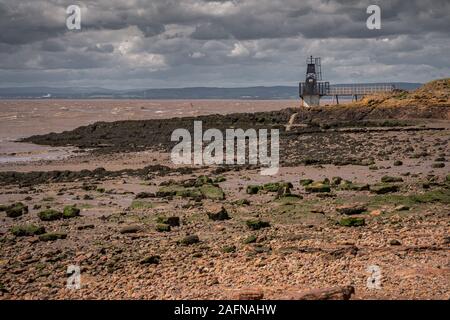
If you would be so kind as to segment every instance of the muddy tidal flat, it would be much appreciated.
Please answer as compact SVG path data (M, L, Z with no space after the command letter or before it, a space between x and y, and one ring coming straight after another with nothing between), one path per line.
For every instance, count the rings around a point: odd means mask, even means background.
M414 106L401 108L323 107L312 110L300 109L298 101L230 101L46 100L4 101L0 102L0 299L292 299L303 299L306 292L325 290L334 298L367 299L450 299L450 108L443 106L424 108ZM192 130L193 122L200 121L207 128L280 129L280 170L276 176L262 176L256 165L175 165L170 161L171 134L177 127ZM79 266L81 274L81 289L67 288L67 267Z

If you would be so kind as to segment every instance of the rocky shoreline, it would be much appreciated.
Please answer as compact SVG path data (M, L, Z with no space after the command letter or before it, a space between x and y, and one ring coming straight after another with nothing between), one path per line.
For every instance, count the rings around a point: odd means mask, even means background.
M61 169L51 170L15 171L0 171L0 299L386 299L450 299L449 270L450 177L448 169L450 128L446 109L440 106L439 112L427 110L429 115L417 120L417 112L387 111L378 116L379 111L341 110L328 113L319 109L304 111L294 109L250 114L216 115L165 120L124 121L92 124L70 131L30 137L24 141L55 146L75 146L85 151L82 156L58 163ZM204 121L204 127L280 128L281 168L277 176L261 177L257 166L173 166L168 159L170 131L179 127L191 128L194 119ZM67 289L67 268L71 265L80 266L81 289ZM373 265L381 269L381 287L373 289L369 284ZM139 152L150 150L160 155L154 159L136 158ZM119 170L104 169L106 159L115 162ZM90 169L70 170L72 163L89 165ZM288 132L284 129L294 112L297 118Z

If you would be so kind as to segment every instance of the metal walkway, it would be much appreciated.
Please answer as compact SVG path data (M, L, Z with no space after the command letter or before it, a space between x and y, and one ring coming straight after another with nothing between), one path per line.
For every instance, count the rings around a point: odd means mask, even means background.
M359 85L337 86L330 86L329 90L326 95L335 96L349 96L366 95L375 93L386 92L392 92L395 88L395 86L391 84L379 84L375 85Z

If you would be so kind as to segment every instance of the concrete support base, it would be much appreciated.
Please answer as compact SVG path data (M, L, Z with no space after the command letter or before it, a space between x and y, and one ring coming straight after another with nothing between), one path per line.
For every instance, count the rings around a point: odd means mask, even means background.
M311 95L309 96L303 96L302 99L302 105L308 107L319 106L320 104L320 96L318 95Z

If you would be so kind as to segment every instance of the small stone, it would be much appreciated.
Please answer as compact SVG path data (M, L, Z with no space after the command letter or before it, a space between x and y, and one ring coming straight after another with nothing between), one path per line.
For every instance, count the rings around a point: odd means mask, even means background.
M243 240L243 243L246 244L255 243L257 239L258 238L254 235L251 235L249 236Z
M179 241L180 244L185 245L190 245L198 243L200 241L198 236L196 235L188 235Z
M152 255L152 256L147 257L141 260L140 263L141 264L156 264L156 265L160 263L160 256L156 255Z
M403 179L400 177L387 176L383 176L381 179L381 182L386 183L403 182Z
M245 206L243 205L247 206L251 204L249 200L247 199L241 199L237 200L233 203L239 206Z
M257 194L262 188L261 186L255 185L249 185L246 190L247 194Z
M399 205L395 207L394 210L397 211L405 211L410 210L410 207L409 207L405 205Z
M301 186L306 186L312 184L314 181L311 179L301 179L299 182Z
M394 161L393 165L396 166L402 166L403 164L404 163L400 160L395 160L397 161Z
M236 250L236 246L232 245L234 246L226 246L222 248L222 252L227 253L234 253Z
M262 228L265 228L270 227L270 223L268 222L257 219L251 219L246 221L246 225L252 230L258 230Z
M343 180L342 178L337 176L338 177L332 177L331 184L337 186L335 185L339 185L342 181Z
M254 248L255 253L261 254L262 253L266 253L271 251L271 248L269 247L258 244Z
M89 229L93 229L96 227L92 224L87 224L89 225L81 225L77 227L77 230L84 230Z
M160 224L157 224L155 228L156 228L156 231L161 232L170 232L171 230L171 226L167 224L158 223Z
M222 206L219 210L217 210L214 212L209 212L207 213L209 218L210 219L214 221L219 221L226 220L230 219L226 209Z
M157 223L169 225L171 227L175 227L180 226L180 218L176 216L173 216L169 217L158 217L157 219Z
M155 196L155 194L154 193L144 192L138 192L140 193L136 194L135 199L141 199L150 198L154 198Z
M372 210L369 214L369 215L374 216L379 216L384 213L382 210L378 209L374 210Z
M258 289L245 289L247 290L242 290L237 293L234 298L235 298L238 300L262 300L264 296L264 294L262 290Z
M393 246L397 246L401 245L401 242L399 240L393 239L394 240L390 240L389 244Z
M135 225L130 225L128 226L123 227L120 231L121 234L125 234L136 233L142 230L141 226Z

